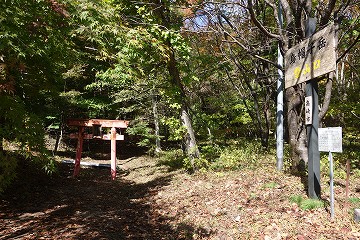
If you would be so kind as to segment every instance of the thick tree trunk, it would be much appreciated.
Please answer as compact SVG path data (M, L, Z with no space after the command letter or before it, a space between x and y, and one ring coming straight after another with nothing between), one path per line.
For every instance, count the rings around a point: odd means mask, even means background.
M200 157L200 153L196 142L195 134L194 130L192 126L191 120L188 113L188 110L184 105L181 110L181 118L183 126L185 126L187 131L184 137L184 141L186 153L190 160L190 162L194 171L196 170L195 159L199 158Z
M183 141L185 145L185 149L188 156L191 162L194 171L196 170L195 165L195 159L200 157L199 150L197 146L194 130L192 126L192 122L189 116L188 107L186 101L186 96L181 78L179 69L177 65L177 60L175 54L175 50L169 38L165 42L168 48L168 63L167 67L172 85L176 90L177 94L175 97L177 102L181 104L181 112L180 117L183 125L186 129L186 132L184 136ZM171 24L170 19L169 11L163 2L159 1L159 6L160 6L157 10L164 26L169 29Z
M170 49L169 54L168 70L174 87L178 90L177 100L181 105L181 111L180 115L181 121L186 130L183 140L184 148L192 166L193 171L196 171L195 159L200 157L199 149L198 148L194 131L188 109L186 102L186 96L183 85L181 81L179 69L178 69L174 51L171 47L171 42L167 42Z
M293 160L292 165L294 171L299 165L302 159L306 164L308 161L308 154L306 132L306 127L302 117L303 104L303 100L305 96L305 92L302 87L298 86L299 87L293 87L286 89L287 119L288 132L289 136L289 141L291 149L291 155Z

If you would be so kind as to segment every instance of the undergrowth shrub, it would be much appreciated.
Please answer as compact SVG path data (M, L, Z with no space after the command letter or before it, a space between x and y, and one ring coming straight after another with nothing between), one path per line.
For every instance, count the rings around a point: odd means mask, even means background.
M270 157L269 152L265 151L260 142L247 140L242 141L235 141L229 146L223 148L215 144L211 145L205 145L201 147L201 157L194 160L194 166L197 170L204 171L210 170L215 171L226 171L257 167L262 164L264 159ZM160 157L159 164L165 165L170 167L170 169L176 169L183 168L190 171L193 171L192 165L189 158L184 154L182 150L178 149L179 150L164 151Z
M30 171L34 172L36 170L39 174L43 174L48 176L48 177L57 172L57 168L56 161L52 158L45 154L33 155L29 153L25 154L21 151L9 152L0 152L0 194L4 192L18 177L22 176L23 173L18 173L25 170L21 170L19 169L28 168L24 171Z
M0 151L0 193L2 193L11 183L16 176L17 160L15 156L11 154L6 154Z
M355 197L351 197L347 200L351 203L352 207L353 208L360 208L360 198Z
M184 161L186 157L181 149L175 149L177 150L164 151L162 152L160 157L159 160L159 164L162 165L168 166L170 169L171 170L176 170L184 167Z
M237 143L236 145L233 145L222 150L219 157L215 161L210 164L210 169L218 171L227 170L235 170L245 168L253 168L258 166L261 162L264 157L265 157L266 153L262 147L260 142L245 140L247 141Z
M201 152L201 156L209 162L213 162L221 155L222 149L219 145L215 144L209 144L211 145L207 145L201 146L200 150Z
M337 179L341 179L345 180L347 175L346 170L346 160L342 154L343 153L332 153L333 159L333 166L334 178ZM330 168L330 163L328 157L329 153L323 153L325 154L321 154L320 164L321 170L321 174L326 177L329 176ZM356 178L360 178L360 170L358 166L354 166L350 159L351 170L350 174L354 177ZM353 153L349 153L350 155Z
M302 196L298 195L293 195L291 196L290 197L290 202L292 203L296 203L300 209L301 208L303 210L310 210L320 208L326 207L323 201L317 199L313 199L309 198L310 199L304 199Z
M346 166L343 166L338 157L337 158L337 154L333 154L333 164L334 178L341 179L345 179L346 177ZM330 163L328 157L328 153L323 153L325 154L321 154L320 163L320 170L322 175L325 176L329 176L330 168Z
M202 157L198 158L195 158L194 161L194 166L195 170L200 170L198 171L205 172L209 167L209 161ZM184 164L183 166L187 171L192 172L194 171L193 167L191 163L191 160L187 157L185 157L183 162Z

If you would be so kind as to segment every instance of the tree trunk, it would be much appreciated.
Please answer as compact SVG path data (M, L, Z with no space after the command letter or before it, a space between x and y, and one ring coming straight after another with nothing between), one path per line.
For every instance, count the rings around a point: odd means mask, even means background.
M152 93L152 97L153 113L154 120L155 134L155 154L157 155L162 151L161 146L160 138L159 123L159 118L157 108L157 102L156 95L153 91Z
M191 120L188 113L188 110L184 105L181 110L181 118L183 126L185 126L187 131L184 137L184 141L186 153L190 160L190 162L194 171L196 171L195 159L199 158L200 157L200 153L196 142L195 134L194 130L192 126Z
M54 156L58 150L58 149L63 137L64 126L63 121L63 115L61 115L60 131L60 133L59 131L56 135L56 140L53 152Z
M213 145L213 137L210 127L207 127L208 135L208 140L209 140L211 145Z
M183 139L184 148L189 159L192 167L193 171L196 171L195 159L200 157L199 149L198 148L194 131L192 124L191 118L189 117L189 113L187 105L185 100L186 96L181 82L180 77L179 71L176 65L176 60L173 52L171 51L169 64L168 68L174 87L178 89L178 100L181 104L181 111L180 116L182 124L185 128L186 132Z
M194 130L192 126L192 122L189 114L188 107L186 101L186 96L183 84L181 80L180 72L178 67L174 48L169 38L164 41L168 48L168 60L167 67L172 85L176 90L176 100L181 106L181 111L180 116L183 126L187 129L183 139L185 146L186 153L190 159L192 167L194 171L196 170L195 163L195 158L199 158L200 154L196 141ZM158 10L159 12L159 16L161 19L164 26L169 29L171 28L170 17L168 8L165 6L164 2L160 2Z
M288 134L290 146L291 147L292 165L294 171L299 165L302 159L306 164L308 161L306 130L306 126L302 118L303 100L305 96L305 92L303 89L304 84L302 84L297 87L291 87L286 90L287 117Z
M333 72L332 71L329 75L326 85L325 92L325 94L322 106L320 111L318 115L319 117L319 126L321 126L321 122L325 115L329 107L330 103L331 95L332 91L333 79L335 77L335 73Z
M2 131L0 131L0 153L4 152L3 143L3 138ZM0 129L3 128L3 119L4 118L0 117Z

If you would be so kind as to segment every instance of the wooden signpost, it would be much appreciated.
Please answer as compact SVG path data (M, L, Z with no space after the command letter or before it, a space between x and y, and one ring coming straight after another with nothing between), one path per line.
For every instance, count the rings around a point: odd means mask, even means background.
M288 50L285 55L285 89L290 87L315 78L335 70L336 68L336 52L335 29L334 25L331 25L317 32L310 37Z
M78 134L71 134L70 138L78 138L75 163L74 169L73 176L78 176L80 169L81 154L82 154L83 139L90 139L111 140L111 177L113 181L116 177L116 140L124 140L124 135L117 134L116 131L117 128L122 129L126 129L130 121L119 120L95 119L70 119L66 122L68 126L74 126L78 127ZM86 134L84 131L85 127L92 127L92 134ZM110 134L102 134L102 128L111 128Z
M306 25L306 39L290 49L285 53L285 89L301 83L306 82L305 117L305 123L307 127L308 155L308 195L312 198L320 198L321 191L320 178L320 155L318 147L318 124L319 126L318 114L319 110L318 105L318 86L316 78L333 71L336 69L336 36L334 24L332 24L315 33L316 25L316 18L308 18Z

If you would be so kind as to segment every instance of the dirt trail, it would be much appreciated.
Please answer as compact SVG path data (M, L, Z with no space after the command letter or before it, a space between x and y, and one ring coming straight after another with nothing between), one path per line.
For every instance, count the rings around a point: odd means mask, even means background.
M0 201L0 240L7 239L360 239L360 226L352 221L350 209L345 207L344 190L340 184L335 186L336 196L336 219L330 222L328 207L308 211L302 210L288 199L295 195L306 197L301 178L275 171L271 161L257 169L245 169L236 172L220 173L203 173L189 175L181 171L170 171L164 166L159 166L156 159L146 156L124 158L118 162L120 167L127 170L119 173L116 181L111 181L109 169L93 168L82 168L79 178L72 178L72 165L60 165L59 174L49 180L37 172L28 172L25 166L18 182ZM357 190L358 182L354 182L351 191L353 197L359 198L360 194ZM324 200L328 199L328 193L323 193Z
M129 171L119 173L118 177L115 182L110 180L109 169L91 168L82 168L80 176L75 179L71 177L72 171L72 165L60 165L60 175L48 181L37 177L28 175L29 181L22 186L21 179L17 187L11 189L6 198L1 201L0 210L0 239L179 239L175 232L167 225L166 220L154 213L151 198L157 190L171 181L171 174L167 172L162 167L158 167L154 159L147 157L136 157L118 162Z

